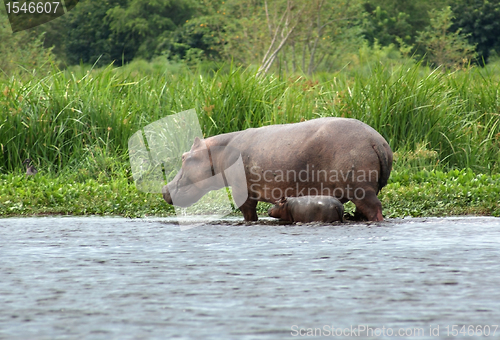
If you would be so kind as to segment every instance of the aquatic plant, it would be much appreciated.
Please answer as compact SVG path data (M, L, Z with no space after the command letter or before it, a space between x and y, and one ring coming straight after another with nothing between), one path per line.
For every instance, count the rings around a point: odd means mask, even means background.
M115 68L111 66L100 69L75 68L72 72L54 69L50 76L30 79L0 79L0 172L9 172L21 167L23 159L32 158L36 166L49 171L61 171L68 167L75 169L88 168L91 163L105 168L116 161L127 163L127 143L130 136L140 128L167 115L192 108L196 108L205 137L212 135L266 125L300 121L325 116L336 116L357 118L371 125L388 140L392 148L399 156L396 161L421 168L435 168L443 170L469 168L481 173L497 173L500 165L500 85L498 74L487 69L474 68L450 73L429 69L419 64L412 63L395 67L377 66L369 71L331 74L330 79L321 81L300 77L287 78L272 76L258 77L255 70L223 66L218 71L196 72L187 69L173 73L167 67L165 72L142 76L128 68ZM433 157L414 157L423 146Z

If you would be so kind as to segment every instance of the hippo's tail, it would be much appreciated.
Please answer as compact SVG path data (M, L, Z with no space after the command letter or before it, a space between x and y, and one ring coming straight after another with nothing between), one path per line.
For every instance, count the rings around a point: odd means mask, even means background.
M380 165L380 172L378 180L378 186L377 195L383 187L387 185L388 179L390 175L392 168L393 157L391 149L387 143L381 144L373 144L373 148L379 159Z

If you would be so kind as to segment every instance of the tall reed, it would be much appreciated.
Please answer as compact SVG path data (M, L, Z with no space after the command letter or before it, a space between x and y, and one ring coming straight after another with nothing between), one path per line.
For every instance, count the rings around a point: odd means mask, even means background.
M67 167L86 167L85 159L103 157L126 161L128 138L140 128L167 115L192 108L196 108L205 137L212 135L266 125L293 122L325 116L340 116L360 119L378 130L389 142L393 150L403 154L424 148L437 154L435 161L437 166L445 168L470 168L482 172L498 172L500 161L499 85L497 74L478 69L447 73L437 70L432 71L418 64L408 64L392 70L379 65L369 73L333 74L325 80L315 81L301 77L281 78L273 76L257 77L254 70L228 67L212 73L188 71L173 73L160 71L153 75L141 75L126 68L80 69L73 72L54 70L50 76L25 80L0 78L0 171L5 172L17 169L25 158L30 157L50 171L57 171Z

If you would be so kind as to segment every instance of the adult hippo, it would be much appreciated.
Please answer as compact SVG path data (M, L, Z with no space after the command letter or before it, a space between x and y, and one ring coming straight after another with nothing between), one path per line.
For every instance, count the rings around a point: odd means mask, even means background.
M301 196L299 197L293 197L285 198L277 202L277 204L269 209L268 213L270 217L274 217L285 221L309 223L310 222L319 222L330 223L338 221L344 222L344 208L341 202L333 196Z
M256 205L258 201L273 203L284 197L324 195L336 197L343 203L350 200L356 205L356 212L373 221L383 220L381 203L377 197L378 192L386 185L392 168L393 154L386 140L376 131L366 124L355 119L330 117L315 119L299 123L268 126L219 135L200 140L196 138L190 151L182 155L182 167L173 180L163 187L162 194L167 203L183 207L190 206L211 190L219 189L229 184L223 171L239 160L243 161L244 175L242 180L231 182L233 197L244 197L244 201L236 201L246 221L257 221ZM219 179L210 181L217 175Z

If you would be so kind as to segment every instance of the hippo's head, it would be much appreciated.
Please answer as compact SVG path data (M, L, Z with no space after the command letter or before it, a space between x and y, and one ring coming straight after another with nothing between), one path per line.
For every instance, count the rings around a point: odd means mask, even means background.
M167 203L182 207L188 207L197 202L203 195L212 190L221 188L223 184L221 176L214 176L214 172L209 150L204 140L200 140L199 138L195 138L194 142L190 151L182 154L182 165L181 169L174 178L174 179L162 188L163 197Z
M277 218L284 219L288 216L286 209L286 198L283 198L276 202L274 206L268 209L268 215L271 217Z
M280 211L280 207L277 205L274 206L268 209L268 216L276 218L280 218L281 214Z

